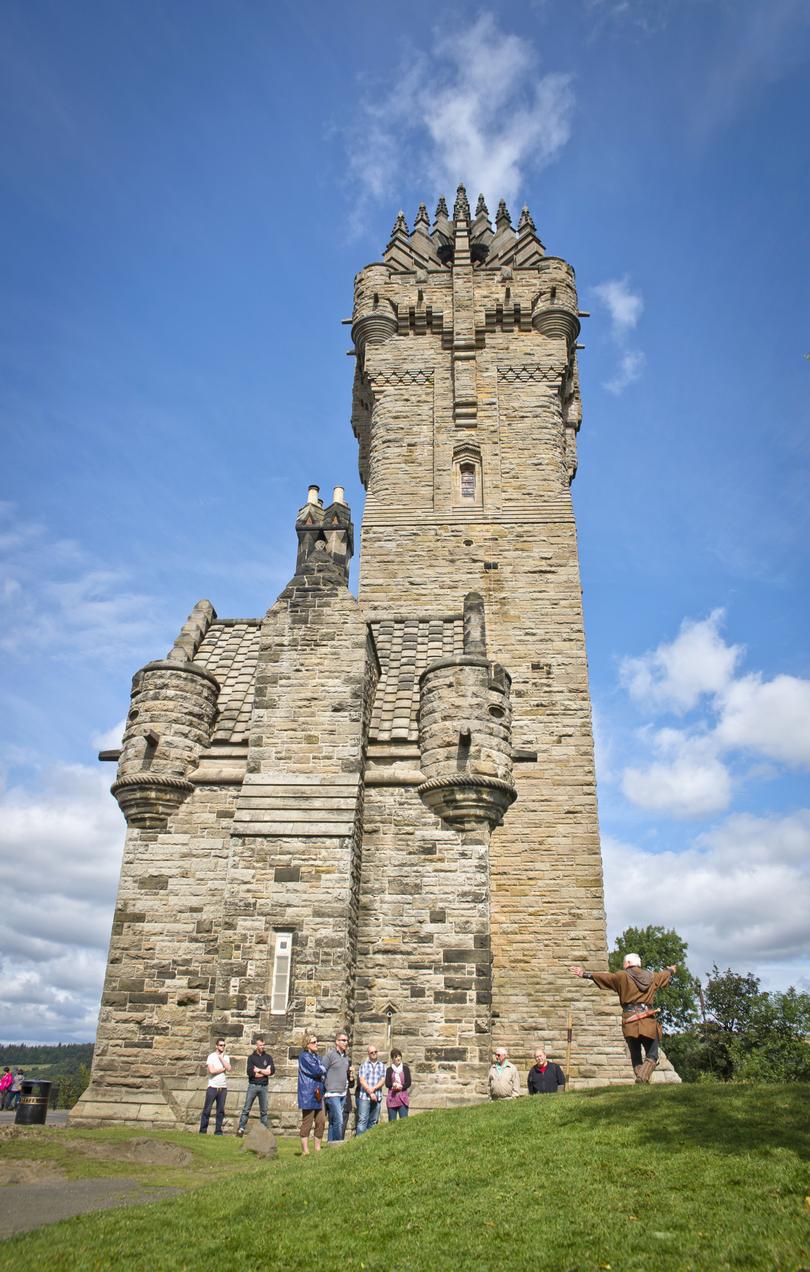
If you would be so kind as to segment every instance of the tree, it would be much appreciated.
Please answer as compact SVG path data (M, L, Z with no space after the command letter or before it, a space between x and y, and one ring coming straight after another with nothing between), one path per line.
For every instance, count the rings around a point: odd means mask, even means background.
M673 930L657 926L648 926L644 928L629 927L616 940L614 949L609 955L609 966L612 971L621 970L624 956L631 951L638 954L644 966L658 970L676 963L679 969L668 986L656 995L655 1004L660 1010L659 1018L664 1029L671 1032L681 1032L689 1028L696 1018L697 1010L696 993L697 983L686 966L687 943Z
M810 995L790 989L782 993L761 991L759 979L751 973L741 974L729 969L721 973L715 964L701 995L703 1019L691 1032L673 1040L669 1052L681 1076L689 1081L711 1076L725 1081L762 1082L810 1081Z
M743 975L733 972L730 968L721 974L715 963L709 976L703 998L705 1010L720 1028L731 1034L746 1032L757 1003L761 997L759 979L750 973Z

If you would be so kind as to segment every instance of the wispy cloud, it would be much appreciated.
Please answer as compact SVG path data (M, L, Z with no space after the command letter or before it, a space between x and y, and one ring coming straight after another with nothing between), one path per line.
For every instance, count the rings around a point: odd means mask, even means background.
M113 657L117 660L151 641L160 640L161 626L153 597L132 589L126 574L97 560L75 540L51 536L44 525L20 517L13 505L5 502L0 509L0 649L23 656L46 648L52 656L80 653L95 658Z
M503 31L491 13L483 13L462 35L440 36L428 48L417 48L363 101L362 116L352 129L348 160L351 181L363 205L391 197L416 178L433 190L451 192L463 180L474 194L482 192L491 200L513 200L529 176L554 159L570 138L574 103L571 75L559 72L540 73L540 57L531 41ZM355 146L355 137L362 136L363 146Z
M645 356L643 352L637 350L628 352L622 355L616 373L608 381L604 382L604 387L613 394L618 396L630 385L641 378L645 362Z
M628 276L621 278L607 280L593 287L593 292L609 312L614 336L620 340L636 327L644 308L644 302L641 294L630 287Z
M806 42L804 36L810 26L810 9L805 0L769 0L769 4L753 3L737 3L729 8L730 19L726 26L727 38L718 46L716 59L707 66L704 81L690 97L694 130L699 136L708 137L727 126L741 113L750 109L763 89L785 77L806 59Z
M628 275L618 278L608 279L594 286L591 291L597 303L608 312L611 336L622 351L616 371L603 386L614 395L619 395L631 384L641 378L646 357L641 350L627 348L628 337L638 324L644 308L644 302L641 293L631 287Z

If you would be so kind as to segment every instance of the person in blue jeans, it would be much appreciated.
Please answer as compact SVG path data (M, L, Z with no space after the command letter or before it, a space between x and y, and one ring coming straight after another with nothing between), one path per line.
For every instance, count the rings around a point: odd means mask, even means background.
M217 1038L215 1046L215 1050L208 1055L207 1062L208 1082L203 1109L200 1121L199 1133L207 1134L211 1110L216 1105L215 1135L222 1135L225 1104L227 1093L227 1076L231 1069L230 1059L225 1050L225 1039Z
M348 1053L348 1034L344 1031L339 1031L335 1037L334 1047L327 1052L323 1061L326 1070L324 1100L328 1121L328 1131L327 1140L331 1143L343 1141L344 1135L344 1106L349 1083L350 1063Z
M236 1136L243 1137L252 1105L258 1097L261 1124L268 1127L268 1080L276 1072L272 1056L265 1050L265 1040L260 1036L255 1040L253 1053L248 1057L247 1066L248 1086Z
M358 1137L378 1123L382 1101L382 1091L385 1081L385 1065L378 1057L378 1050L374 1045L367 1048L368 1058L360 1065L358 1074L357 1109L357 1120L356 1133Z

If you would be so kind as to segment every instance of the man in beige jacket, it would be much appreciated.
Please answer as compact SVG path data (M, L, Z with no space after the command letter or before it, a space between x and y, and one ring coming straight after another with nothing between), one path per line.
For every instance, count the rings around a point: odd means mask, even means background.
M489 1095L492 1100L517 1098L521 1093L520 1081L517 1069L507 1058L507 1051L506 1047L498 1046L494 1052L494 1062L489 1071L488 1079Z

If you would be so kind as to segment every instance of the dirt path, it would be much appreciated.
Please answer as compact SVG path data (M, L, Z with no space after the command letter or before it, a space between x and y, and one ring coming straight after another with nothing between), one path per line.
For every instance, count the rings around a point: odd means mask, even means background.
M147 1187L137 1181L117 1178L95 1178L3 1187L0 1193L0 1239L2 1239L81 1214L123 1206L157 1201L165 1197L176 1195L181 1189L169 1187Z

